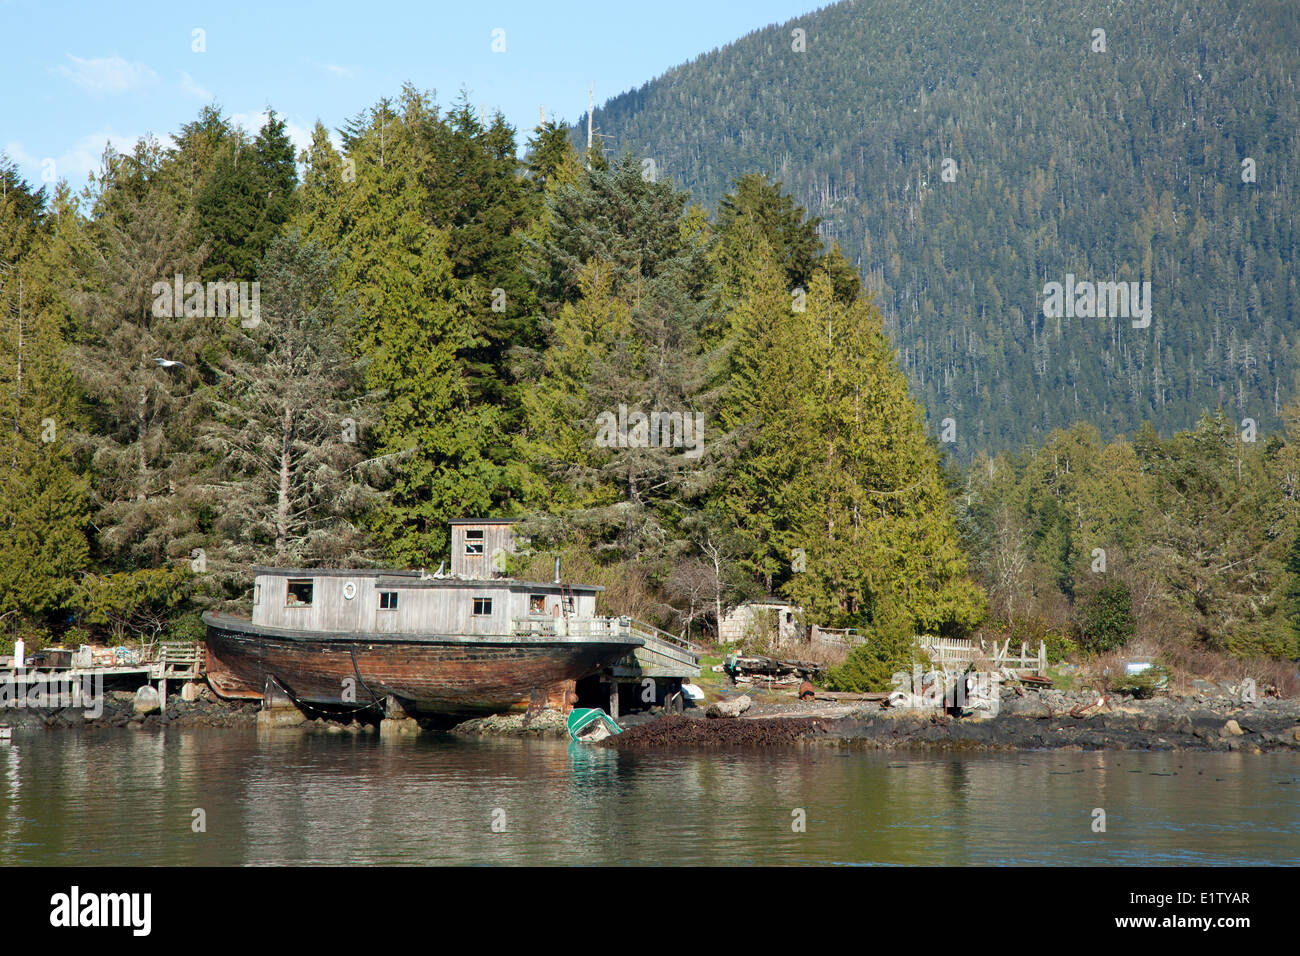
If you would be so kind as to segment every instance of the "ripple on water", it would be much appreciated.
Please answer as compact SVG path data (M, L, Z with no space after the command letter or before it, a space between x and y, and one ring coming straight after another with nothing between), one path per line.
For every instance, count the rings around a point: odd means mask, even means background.
M250 730L162 730L22 733L0 755L0 864L576 864L1160 865L1300 862L1300 809L1291 785L1300 780L1298 755L1114 753L892 754L812 748L660 753L587 748L561 741L465 740L436 735L394 743L367 736L259 736ZM194 832L196 809L205 812L206 830ZM1105 832L1094 832L1097 809L1105 811Z

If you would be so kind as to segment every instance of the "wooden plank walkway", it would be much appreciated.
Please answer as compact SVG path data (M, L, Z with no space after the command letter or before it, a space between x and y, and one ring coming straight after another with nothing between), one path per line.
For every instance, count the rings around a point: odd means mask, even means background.
M82 666L38 666L19 668L0 669L0 680L6 681L19 693L27 694L33 685L54 683L81 684L113 678L137 677L147 683L157 683L160 692L165 698L167 680L195 681L205 676L206 646L196 642L162 642L158 647L154 659L137 663L109 664Z

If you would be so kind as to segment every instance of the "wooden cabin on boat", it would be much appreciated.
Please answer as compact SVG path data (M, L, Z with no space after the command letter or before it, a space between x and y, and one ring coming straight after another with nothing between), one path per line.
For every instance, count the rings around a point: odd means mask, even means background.
M551 625L571 618L588 619L596 617L596 595L603 589L598 586L551 582L535 582L501 578L476 579L409 571L378 570L294 569L259 567L255 569L252 623L267 627L347 633L501 635L515 633L520 625L532 621Z
M451 574L473 578L506 577L505 558L517 551L518 541L514 528L514 519L458 519L450 522L451 532Z

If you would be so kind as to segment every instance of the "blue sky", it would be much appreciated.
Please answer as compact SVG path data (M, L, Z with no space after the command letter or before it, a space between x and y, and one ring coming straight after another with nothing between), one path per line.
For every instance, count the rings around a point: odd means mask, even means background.
M109 140L122 149L148 133L164 139L213 101L254 132L268 104L287 120L292 137L301 145L317 118L332 130L385 95L396 97L405 81L434 92L445 109L465 87L472 103L501 112L524 135L537 124L539 105L552 117L573 121L586 111L589 83L594 83L597 104L761 26L791 20L827 4L825 0L746 0L742 2L607 0L603 2L384 2L365 0L292 4L221 2L60 3L55 0L0 0L0 148L34 184L51 175L81 187ZM504 52L492 51L496 29L504 30ZM195 30L202 30L203 52L195 52Z

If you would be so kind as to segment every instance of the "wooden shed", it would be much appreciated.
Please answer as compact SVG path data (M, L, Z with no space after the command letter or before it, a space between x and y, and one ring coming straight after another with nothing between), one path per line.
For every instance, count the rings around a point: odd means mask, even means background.
M517 545L513 519L458 519L450 522L451 530L451 563L450 570L452 574L480 580L506 576L505 555L516 553Z

